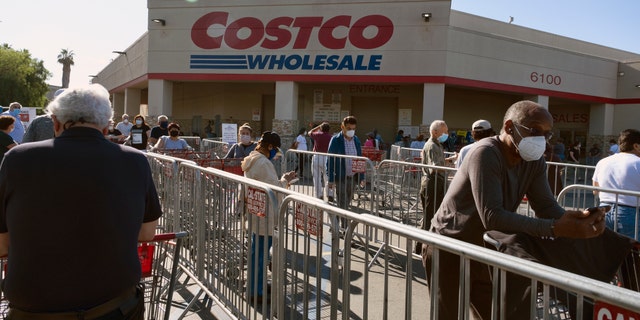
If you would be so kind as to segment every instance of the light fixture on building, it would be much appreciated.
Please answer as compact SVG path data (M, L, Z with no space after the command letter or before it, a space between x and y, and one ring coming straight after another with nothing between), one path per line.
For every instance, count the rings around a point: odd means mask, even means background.
M95 78L99 77L96 75L88 75L88 77Z
M634 86L637 88L640 88L640 84L638 84Z
M621 71L619 73L618 71L618 76L622 77L623 75L624 77L625 73Z
M158 24L161 24L161 26L165 26L166 22L164 19L152 19L151 21Z
M422 18L426 21L424 22L428 22L429 20L432 16L432 14L430 13L423 13L421 14Z
M126 55L126 52L122 51L111 51L114 53L121 55Z

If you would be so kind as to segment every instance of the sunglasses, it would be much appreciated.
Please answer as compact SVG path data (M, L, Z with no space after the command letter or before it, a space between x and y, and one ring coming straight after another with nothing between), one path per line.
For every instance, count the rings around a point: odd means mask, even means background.
M535 128L530 128L520 124L514 122L514 124L528 131L529 136L544 136L547 141L551 139L553 135L553 132L550 131L545 133Z

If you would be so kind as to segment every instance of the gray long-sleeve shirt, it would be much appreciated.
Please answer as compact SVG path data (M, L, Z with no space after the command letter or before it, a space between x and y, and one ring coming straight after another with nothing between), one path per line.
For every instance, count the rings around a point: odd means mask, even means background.
M496 230L510 233L521 232L536 236L552 236L551 227L552 219L560 218L565 210L559 206L550 189L546 176L546 163L543 158L529 162L523 161L513 167L509 167L501 150L501 142L496 136L481 140L467 155L459 170L455 175L439 209L433 219L431 231L472 243L482 245L482 234L489 230ZM537 218L529 217L516 213L525 193Z

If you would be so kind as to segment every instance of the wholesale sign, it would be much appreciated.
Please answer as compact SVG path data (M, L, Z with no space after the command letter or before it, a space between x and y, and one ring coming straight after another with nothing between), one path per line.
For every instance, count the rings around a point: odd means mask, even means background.
M212 50L212 54L191 54L190 69L283 70L326 70L349 71L379 71L384 57L379 54L366 54L366 50L377 49L389 42L394 32L393 21L384 15L369 15L357 18L350 15L339 15L331 17L314 16L296 17L279 17L266 21L256 17L241 17L237 19L230 19L230 12L210 12L197 19L191 30L191 39L196 46L203 49ZM328 51L333 52L344 49L352 49L359 54L307 54L310 43L317 44ZM302 54L255 54L255 52L264 52L270 50L292 50L301 50ZM247 54L214 54L215 50L224 48L240 51L249 50Z

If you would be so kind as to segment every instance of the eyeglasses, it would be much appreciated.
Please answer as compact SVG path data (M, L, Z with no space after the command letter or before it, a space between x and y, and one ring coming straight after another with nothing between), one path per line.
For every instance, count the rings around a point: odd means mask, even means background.
M553 135L553 132L550 131L545 133L535 128L530 128L520 124L514 122L514 124L519 126L527 130L530 137L531 136L544 136L547 141L551 139Z

